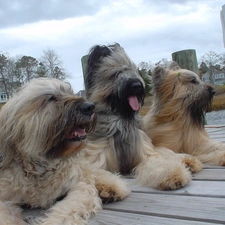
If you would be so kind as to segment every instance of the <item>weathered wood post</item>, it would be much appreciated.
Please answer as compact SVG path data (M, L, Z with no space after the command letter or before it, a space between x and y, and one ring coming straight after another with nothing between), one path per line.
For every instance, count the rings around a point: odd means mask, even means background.
M197 60L196 51L193 49L186 49L188 50L183 50L172 53L172 60L176 62L177 62L180 67L181 68L190 70L194 72L198 75L199 75L198 65Z
M196 51L193 49L186 49L188 50L183 50L172 53L172 60L178 63L178 64L182 69L186 69L190 70L194 72L199 76L200 75L199 72L197 60ZM204 115L204 123L206 126L207 122L206 117Z
M88 55L84 55L81 59L82 68L83 74L84 82L85 84L85 80L87 72L87 67ZM86 88L86 85L85 86Z

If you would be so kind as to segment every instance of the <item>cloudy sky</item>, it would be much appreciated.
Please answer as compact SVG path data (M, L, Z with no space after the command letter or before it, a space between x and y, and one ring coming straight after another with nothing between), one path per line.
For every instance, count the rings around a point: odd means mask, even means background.
M218 53L224 53L225 49L223 44L222 29L220 18L220 11L225 3L224 0L160 0L158 1L150 0L39 0L0 0L0 53L9 53L10 56L23 55L31 56L39 59L45 49L54 49L60 55L66 70L74 77L69 80L73 87L76 92L84 88L81 64L80 60L83 55L87 54L90 48L95 44L104 45L111 44L117 42L123 47L133 61L137 64L143 61L155 63L164 57L171 61L171 53L181 50L188 49L195 49L199 60L207 52L212 51Z

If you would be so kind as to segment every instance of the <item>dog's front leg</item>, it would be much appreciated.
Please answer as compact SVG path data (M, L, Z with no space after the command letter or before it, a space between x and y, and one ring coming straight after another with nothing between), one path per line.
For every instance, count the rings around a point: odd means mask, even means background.
M154 147L155 150L159 153L166 159L169 159L171 163L173 160L174 162L177 161L181 160L184 165L191 171L189 172L195 173L200 172L202 169L202 164L200 160L196 157L192 155L183 153L176 153L169 149L164 147Z
M225 166L225 144L223 143L217 142L212 140L208 140L199 146L193 151L193 155L195 155L201 162L209 164L221 166Z
M51 207L45 215L46 217L40 221L33 224L48 225L86 225L92 213L96 213L97 211L101 209L102 205L101 200L98 195L97 189L96 189L94 184L94 180L89 180L89 182L81 181L78 183L71 189L69 191L66 197Z
M169 159L167 159L163 157L159 154L154 154L152 155L146 156L146 159L138 165L135 169L136 178L138 183L144 186L155 188L162 190L173 190L181 188L187 184L191 179L191 174L189 170L185 166L179 158L175 157L175 159L167 158Z
M185 165L192 173L196 173L201 171L202 169L202 164L200 160L196 157L188 154L187 154L180 153L176 154L182 161Z
M101 169L97 169L94 171L95 179L95 183L96 187L99 192L99 195L104 203L119 201L123 199L130 194L130 189L129 189L127 184L124 179L123 180L120 176L112 174L112 173Z

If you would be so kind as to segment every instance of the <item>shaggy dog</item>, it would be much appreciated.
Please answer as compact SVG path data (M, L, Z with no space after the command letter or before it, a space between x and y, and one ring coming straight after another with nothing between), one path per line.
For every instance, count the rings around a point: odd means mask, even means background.
M146 186L161 189L177 189L187 184L191 178L191 172L186 168L187 164L193 172L201 170L201 163L193 157L183 154L178 155L167 149L163 148L154 148L149 137L142 131L142 118L138 112L144 100L145 95L144 88L144 83L138 72L136 67L119 44L108 46L96 46L91 49L88 58L87 74L85 76L85 82L87 97L90 101L94 102L96 106L95 110L98 118L96 128L94 132L88 136L88 144L85 150L85 156L92 164L112 172L119 172L123 174L134 172L139 183Z
M187 153L195 156L203 162L216 165L225 165L225 145L221 143L211 140L204 128L204 114L211 105L211 101L215 92L213 88L201 81L197 74L191 71L179 68L177 63L173 62L168 69L159 66L155 68L152 77L154 98L154 102L149 112L145 118L146 132L151 137L152 141L155 146L163 146L169 148L178 153L181 152Z
M11 99L2 108L0 114L0 201L0 216L1 224L13 225L26 224L23 220L20 206L26 205L32 208L36 207L47 209L44 216L32 222L35 224L49 225L78 224L86 224L90 215L101 208L101 200L98 195L107 201L122 200L129 192L123 180L108 172L103 170L93 168L87 165L84 160L80 158L79 153L84 147L86 143L86 132L92 131L96 122L96 117L94 111L94 104L86 101L84 98L75 96L69 84L55 79L42 79L35 79L25 86Z

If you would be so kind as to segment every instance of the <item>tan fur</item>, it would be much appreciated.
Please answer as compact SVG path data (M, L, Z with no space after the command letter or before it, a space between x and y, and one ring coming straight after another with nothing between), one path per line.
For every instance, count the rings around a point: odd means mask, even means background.
M197 172L202 169L202 165L200 161L189 155L182 154L174 154L174 152L165 148L156 148L152 145L151 140L142 129L143 128L142 119L138 111L133 110L128 100L130 96L136 96L141 105L141 89L144 83L137 70L136 66L129 58L122 47L118 43L109 47L103 46L104 47L96 46L90 54L88 59L89 63L88 73L86 77L86 89L89 100L95 102L96 106L95 110L98 118L95 131L88 136L88 144L84 151L86 159L97 167L116 173L134 173L139 184L146 186L165 190L172 189L178 189L187 184L191 179L191 175L190 171ZM139 85L139 91L132 90L132 82ZM101 50L105 55L98 58L101 54Z
M95 114L90 110L87 114L81 110L88 102L81 97L75 96L69 84L55 79L46 79L34 79L22 88L0 111L0 153L1 157L0 164L0 220L2 225L20 225L27 224L22 220L20 205L27 205L32 208L38 207L45 210L45 216L34 219L33 224L52 225L75 224L79 225L86 224L91 214L97 212L102 206L100 197L114 201L120 200L126 197L130 193L124 180L106 171L95 168L87 164L85 160L79 156L82 149L86 144L85 139L73 141L70 139L71 133L81 131L81 127L88 132L94 128L95 120ZM60 201L57 201L58 198L64 198Z
M201 81L197 75L191 71L179 68L174 62L168 70L161 67L156 68L153 73L153 84L154 102L149 112L144 119L146 132L152 140L153 144L156 146L163 146L173 150L175 153L186 153L195 156L204 163L207 163L217 165L225 165L225 145L211 140L204 128L203 119L203 115L204 113L210 105L213 92L213 88ZM187 165L193 163L186 161Z

